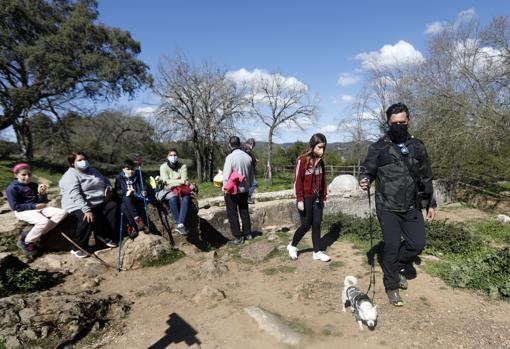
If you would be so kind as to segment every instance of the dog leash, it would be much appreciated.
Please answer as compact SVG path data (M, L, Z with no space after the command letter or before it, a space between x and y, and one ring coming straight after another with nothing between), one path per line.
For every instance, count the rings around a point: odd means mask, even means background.
M375 254L373 250L374 246L373 241L374 240L373 221L372 209L370 189L370 181L367 188L369 207L369 222L370 244L370 250L373 254L372 259L370 273L370 280L368 288L366 293L368 294L372 287L372 302L374 301L375 293L375 284L376 280L375 273Z

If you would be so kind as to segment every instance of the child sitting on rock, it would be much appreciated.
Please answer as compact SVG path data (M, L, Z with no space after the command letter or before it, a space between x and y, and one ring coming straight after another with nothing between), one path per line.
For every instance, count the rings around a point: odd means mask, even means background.
M6 191L9 205L17 219L34 225L29 232L21 232L17 245L27 256L32 257L36 256L38 252L35 245L38 239L45 233L52 229L66 217L66 210L47 206L47 185L31 182L32 171L30 166L25 163L21 163L14 166L12 170L15 178Z
M147 227L140 215L138 203L147 200L147 192L142 190L141 177L139 171L135 171L135 163L130 160L125 160L122 169L116 178L115 185L115 191L121 203L121 210L127 221L127 227L128 235L132 240L138 236L138 232L142 231L147 232Z

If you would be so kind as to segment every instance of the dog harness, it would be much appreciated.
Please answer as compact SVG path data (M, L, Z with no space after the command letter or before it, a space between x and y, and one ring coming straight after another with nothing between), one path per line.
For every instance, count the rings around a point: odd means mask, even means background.
M353 286L352 286L348 288L347 288L346 292L347 298L345 305L346 306L351 306L354 310L355 316L358 321L360 319L359 314L359 308L362 302L368 301L373 307L373 304L368 295L357 288Z

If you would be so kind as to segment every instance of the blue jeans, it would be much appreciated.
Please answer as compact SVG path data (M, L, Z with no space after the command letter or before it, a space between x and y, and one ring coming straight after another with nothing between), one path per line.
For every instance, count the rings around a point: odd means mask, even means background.
M169 205L173 216L177 224L185 224L186 219L188 211L190 196L186 196L180 197L176 195L169 198Z
M257 186L257 182L255 178L254 176L252 185L249 189L248 194L248 198L251 198L253 193L255 190Z

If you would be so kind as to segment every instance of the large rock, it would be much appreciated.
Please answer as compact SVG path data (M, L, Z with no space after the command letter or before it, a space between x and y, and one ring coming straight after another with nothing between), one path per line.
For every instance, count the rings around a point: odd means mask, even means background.
M283 229L289 230L297 228L299 221L299 215L296 206L295 199L281 199L272 201L258 202L254 205L250 205L250 214L252 229L255 232L265 232ZM207 222L210 227L227 239L231 239L234 237L231 234L225 207L216 206L212 206L208 209L202 208L198 213L199 217ZM202 231L202 234L207 234L207 232Z
M362 192L359 186L357 178L351 175L345 174L344 175L340 175L334 178L332 182L328 186L328 192L331 194L343 194L358 195Z
M504 223L506 223L510 222L510 217L506 215L502 214L498 214L496 218L497 221Z
M295 346L299 345L301 339L301 335L297 332L291 328L283 321L277 316L267 311L256 306L249 306L244 308L245 312L256 321L258 327L270 335L276 338L280 342L284 344Z
M136 239L125 241L122 250L122 267L125 269L132 269L138 267L143 260L149 258L157 258L167 251L170 246L167 240L161 236L141 233Z
M215 251L208 253L205 261L200 264L198 268L198 272L200 277L204 278L209 281L216 279L220 277L228 271L228 267L222 262L218 259Z
M13 296L0 299L0 335L7 340L7 347L16 347L29 348L36 347L49 348L64 347L66 343L70 343L86 335L95 329L99 329L111 322L116 321L124 317L129 309L129 304L123 300L120 295L95 295L85 292L70 294L59 292L46 291L44 292Z

